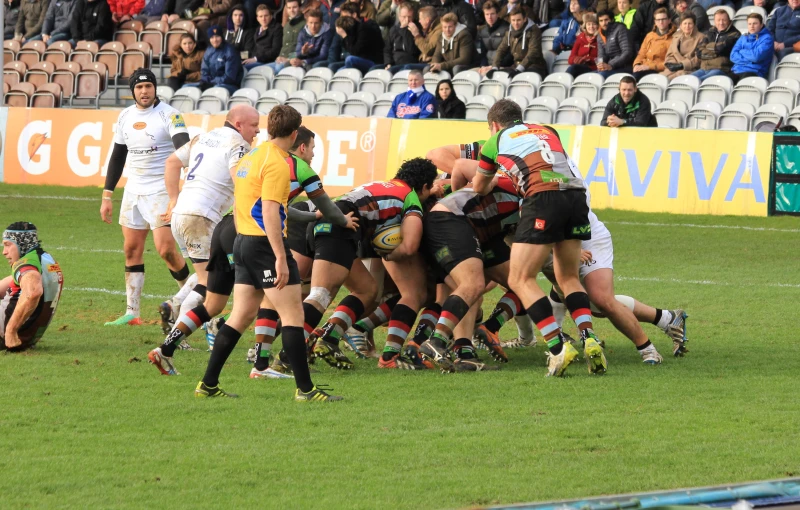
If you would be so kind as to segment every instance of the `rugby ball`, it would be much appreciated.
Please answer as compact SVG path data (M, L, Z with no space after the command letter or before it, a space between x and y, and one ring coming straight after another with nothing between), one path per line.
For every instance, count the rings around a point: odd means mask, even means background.
M384 226L376 231L372 239L372 245L379 254L387 254L393 251L402 242L401 228L399 224L394 224L392 225Z

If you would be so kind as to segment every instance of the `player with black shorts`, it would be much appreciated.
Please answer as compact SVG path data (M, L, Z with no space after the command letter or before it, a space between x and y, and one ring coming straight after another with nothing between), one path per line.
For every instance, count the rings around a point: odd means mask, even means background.
M601 345L593 331L589 298L580 282L578 271L581 253L581 241L592 239L584 184L577 169L573 168L556 131L550 127L523 123L520 106L509 100L500 100L490 109L487 118L492 136L481 149L478 173L473 180L474 190L480 194L488 194L492 189L492 181L498 169L502 169L512 180L522 199L520 217L511 251L509 283L549 346L548 376L560 376L578 355L577 350L563 340L549 301L535 279L552 250L555 259L556 277L566 295L565 303L580 331L590 372L600 374L606 372L607 364Z

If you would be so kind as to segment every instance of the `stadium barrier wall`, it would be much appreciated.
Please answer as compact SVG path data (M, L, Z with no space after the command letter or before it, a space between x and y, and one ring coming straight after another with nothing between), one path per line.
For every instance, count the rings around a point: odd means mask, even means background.
M616 129L594 126L556 126L563 141L589 183L594 207L654 212L767 216L767 198L773 134L764 133L626 128ZM48 184L75 186L103 186L119 110L32 109L9 108L5 126L0 114L0 128L4 134L1 178L5 183ZM403 160L424 155L431 148L447 144L466 143L487 138L490 132L484 122L444 121L406 121L393 119L306 117L304 123L317 133L314 166L332 197L366 182L390 178ZM184 115L191 136L222 125L225 117L218 115ZM266 119L263 115L258 142L266 140Z

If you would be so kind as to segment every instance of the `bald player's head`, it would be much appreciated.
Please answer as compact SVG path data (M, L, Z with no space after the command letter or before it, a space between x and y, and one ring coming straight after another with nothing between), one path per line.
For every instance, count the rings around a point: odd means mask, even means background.
M252 144L259 131L259 112L251 106L247 105L236 105L231 108L226 117L226 122L239 132L246 142Z

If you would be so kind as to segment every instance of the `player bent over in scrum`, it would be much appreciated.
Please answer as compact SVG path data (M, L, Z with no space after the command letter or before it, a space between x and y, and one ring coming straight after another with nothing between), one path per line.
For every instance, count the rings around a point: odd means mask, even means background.
M484 195L491 191L493 178L499 167L512 178L522 200L520 218L511 251L509 284L542 334L549 347L548 376L560 376L578 355L577 350L563 340L549 301L535 279L552 250L556 277L567 296L565 302L581 332L590 373L602 374L606 371L607 363L602 349L593 330L589 299L579 280L580 242L591 238L584 183L580 177L574 173L556 132L551 128L523 122L520 106L509 100L500 100L492 106L487 116L492 137L482 146L478 173L473 181L475 191Z

